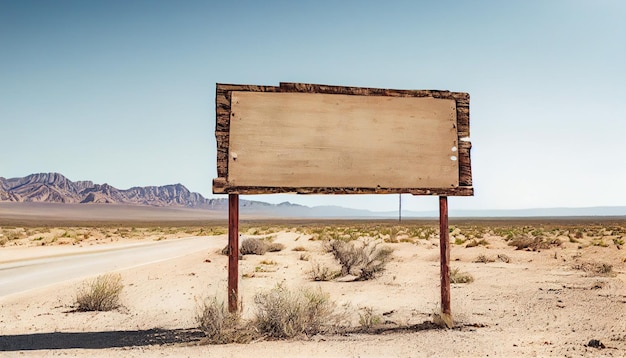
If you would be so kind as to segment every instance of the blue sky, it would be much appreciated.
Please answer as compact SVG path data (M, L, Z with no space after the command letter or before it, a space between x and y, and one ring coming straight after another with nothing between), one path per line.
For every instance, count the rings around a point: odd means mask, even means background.
M0 177L16 177L38 172L58 171L72 180L92 180L121 188L178 183L211 198L211 181L216 175L214 127L215 82L276 85L280 82L301 82L406 89L443 89L471 93L472 160L475 197L450 198L454 209L482 209L626 205L626 190L622 190L626 173L622 139L626 130L626 2L618 0L580 1L214 1L0 1ZM246 197L271 202L291 201L308 205L338 205L375 210L395 210L398 196L307 196L281 195ZM433 210L437 198L405 196L402 205L409 210Z

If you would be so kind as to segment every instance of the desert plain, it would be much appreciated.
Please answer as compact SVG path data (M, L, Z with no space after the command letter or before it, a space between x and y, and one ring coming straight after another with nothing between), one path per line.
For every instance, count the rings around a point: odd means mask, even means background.
M202 302L209 297L226 298L228 257L221 252L227 243L226 224L222 219L183 221L149 220L67 221L5 218L0 223L0 268L49 257L67 258L92 252L115 251L201 237L202 248L183 255L116 269L123 285L119 308L105 312L81 312L76 310L76 291L96 273L5 294L0 286L0 356L21 357L75 356L82 357L127 357L150 356L185 357L207 356L214 357L383 357L626 357L626 249L626 219L620 218L462 219L450 219L451 267L456 273L467 275L469 282L452 284L451 292L454 327L448 330L435 324L440 307L438 225L436 220L382 221L241 220L240 242L253 237L282 246L282 250L258 255L243 255L239 263L239 289L243 320L252 320L257 312L255 296L280 285L295 290L307 288L325 293L334 304L336 314L319 333L278 340L261 334L248 343L208 344L196 318ZM354 276L315 278L316 267L336 272L342 268L327 247L332 240L378 243L394 250L384 270L371 279L358 281Z

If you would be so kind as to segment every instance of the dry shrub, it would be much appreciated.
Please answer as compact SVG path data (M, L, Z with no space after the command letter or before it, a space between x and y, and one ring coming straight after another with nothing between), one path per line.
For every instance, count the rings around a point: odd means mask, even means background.
M517 250L526 249L533 251L537 251L543 249L548 249L552 247L560 246L562 242L556 238L550 239L546 239L539 237L519 237L512 240L507 244L510 246L514 246Z
M474 239L467 243L468 244L464 247L468 248L480 246L485 246L489 245L489 242L484 239L478 240Z
M340 272L333 270L328 267L321 264L317 262L312 263L311 270L309 273L311 277L314 281L329 281L339 276Z
M241 243L240 254L245 255L253 254L257 255L261 255L265 254L268 250L268 244L264 241L260 239L256 238L247 238Z
M573 265L573 268L577 270L581 270L585 272L597 275L608 275L612 274L613 270L613 266L609 264L605 263L595 262L585 262L583 263L578 263Z
M119 307L119 297L124 285L121 282L121 275L117 274L104 274L106 275L99 276L92 281L86 281L79 290L76 297L77 311L109 311Z
M497 256L498 260L499 260L505 263L510 263L511 260L509 256L505 254L498 254Z
M477 258L473 261L476 263L488 263L493 262L496 260L483 254L481 254L477 256Z
M305 247L303 246L299 246L295 247L291 250L294 251L298 251L298 252L302 251L306 251Z
M304 334L311 335L319 333L324 323L329 321L334 312L334 303L330 301L329 296L321 291L306 290L292 291L281 285L277 286L268 292L259 293L255 296L254 301L257 307L257 311L253 323L260 333L273 338L290 338Z
M213 297L205 300L200 305L196 318L200 328L207 337L206 343L215 344L240 343L249 343L255 336L255 331L242 324L240 312L230 313L225 307L224 302L217 299L217 297Z
M470 283L474 281L474 279L472 275L466 272L461 272L459 268L454 268L449 271L450 281L452 283Z
M26 237L25 236L24 232L17 230L3 230L3 231L0 236L0 240L2 241L2 246L11 241L18 240L24 237Z
M387 263L391 260L391 256L393 249L385 246L381 247L379 241L374 241L364 242L360 244L355 244L355 242L347 242L339 240L334 240L329 243L331 251L341 266L341 275L344 276L350 274L357 276L359 280L368 280L374 278L376 274L380 273L384 270Z
M267 251L272 252L277 252L282 251L285 247L286 246L281 243L278 243L272 242L268 244L267 245Z
M361 313L359 313L359 323L363 328L367 329L379 324L382 322L382 316L375 314L372 307L364 307L360 310L364 311Z

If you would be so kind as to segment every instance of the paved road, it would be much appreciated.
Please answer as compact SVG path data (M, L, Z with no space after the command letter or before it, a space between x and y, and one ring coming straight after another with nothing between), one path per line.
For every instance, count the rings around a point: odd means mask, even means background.
M47 258L32 259L8 263L0 264L0 297L65 281L82 278L170 259L194 253L199 251L212 250L225 246L224 240L213 237L191 237L174 240L167 240L104 251Z

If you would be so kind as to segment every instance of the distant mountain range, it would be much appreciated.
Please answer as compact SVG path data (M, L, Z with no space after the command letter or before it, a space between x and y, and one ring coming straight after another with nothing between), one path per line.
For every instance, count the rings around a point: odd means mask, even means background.
M220 200L204 198L201 194L191 192L181 184L161 186L135 187L124 190L118 189L108 184L95 184L91 181L78 181L74 182L59 173L39 173L20 178L14 178L6 179L0 176L0 201L21 202L74 203L128 204L134 205L165 206L179 206L192 208L215 209L224 204Z
M95 184L91 181L72 181L58 173L39 173L20 178L13 178L7 179L0 176L0 202L36 203L77 204L114 204L157 207L182 208L200 209L226 212L229 201L225 198L208 199L197 193L191 192L182 184L159 186L135 187L128 189L118 189L108 184ZM287 202L276 204L240 199L240 206L242 212L259 216L284 217L349 217L368 216L369 211L337 207L318 207L312 208Z
M118 189L108 184L95 184L91 181L72 181L58 173L39 173L20 178L0 178L0 202L91 204L109 204L156 207L202 209L219 212L226 212L228 203L226 198L208 199L197 193L191 192L182 184L159 186L135 187L128 189ZM310 207L287 202L275 204L240 199L240 209L242 213L263 217L302 218L398 218L398 211L381 212L332 206L324 206ZM456 210L450 207L450 215L454 217L547 217L570 216L626 216L626 206L614 207L556 208L505 210ZM410 211L403 211L402 216L406 218L438 217L438 210L420 212Z

